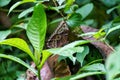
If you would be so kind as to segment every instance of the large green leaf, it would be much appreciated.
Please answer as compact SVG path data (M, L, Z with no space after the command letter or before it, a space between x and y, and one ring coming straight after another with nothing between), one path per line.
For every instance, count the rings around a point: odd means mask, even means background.
M90 42L89 40L77 40L79 41L75 41L68 44L61 48L57 48L49 49L47 50L55 54L57 54L65 50L74 48L75 47L81 45L86 44ZM61 55L62 55L62 54L61 53ZM63 55L64 55L64 54L63 53Z
M11 55L1 54L0 52L0 57L2 58L6 58L16 62L20 64L21 64L29 69L37 75L37 74L36 70L29 65L19 58L16 57Z
M85 44L91 42L87 40L78 40L80 41L76 41L68 44L61 48L48 49L47 51L51 52L49 53L57 54L62 56L67 57L72 60L75 65L76 57L73 56L74 53L82 53L84 51L84 47L82 46L77 46L80 45Z
M37 4L34 8L34 11L31 19L28 24L27 29L27 35L35 50L35 55L38 61L39 59L40 61L40 54L43 48L45 40L46 30L47 26L46 15L43 7L40 3L38 6Z
M106 77L107 75L107 80L113 80L119 78L120 78L119 74L120 76L120 46L118 46L116 50L111 54L109 55L106 61L106 64L107 74Z
M82 52L77 52L76 57L77 59L81 64L82 67L82 64L84 60L84 59L89 52L89 47L88 46L84 46L84 51Z
M11 30L7 30L3 31L0 31L0 41L5 39L11 32Z
M0 0L0 7L6 6L6 5L10 3L11 0Z
M35 60L35 59L32 53L27 44L23 39L17 38L10 38L12 39L8 39L0 41L0 44L8 45L19 48L21 50L27 53L33 60L34 62Z
M93 7L94 7L92 3L89 3L84 6L76 10L76 14L77 13L81 14L82 18L83 19L87 17L93 9Z
M54 54L57 54L66 58L67 56L71 61L72 59L73 64L75 64L76 59L77 58L72 55L77 52L83 53L82 52L84 51L84 47L77 46L79 47L68 48L64 49L60 48L48 49L47 51Z
M80 14L76 13L74 13L74 15L73 13L67 21L66 21L69 26L74 27L79 26L81 23L81 18L82 18Z

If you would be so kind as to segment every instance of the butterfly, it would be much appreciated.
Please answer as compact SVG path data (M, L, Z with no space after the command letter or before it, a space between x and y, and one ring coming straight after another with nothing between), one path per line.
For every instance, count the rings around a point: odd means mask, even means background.
M61 47L68 43L68 39L69 29L65 21L61 21L59 25L50 37L47 42L47 47L50 48L56 48ZM53 72L55 77L62 77L66 76L71 75L71 73L69 67L66 62L67 61L63 60L59 62L58 61L58 57L60 56L56 55L55 56L51 56L48 60L48 63Z
M50 37L47 42L47 47L50 48L56 48L61 47L66 44L68 43L68 36L69 30L65 21L61 21L61 22L57 28Z

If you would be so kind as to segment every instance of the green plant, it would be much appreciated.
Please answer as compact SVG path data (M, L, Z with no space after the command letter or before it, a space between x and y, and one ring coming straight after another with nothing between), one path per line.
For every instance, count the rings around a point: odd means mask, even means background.
M28 37L30 40L34 48L34 55L33 53L30 49L27 44L24 40L18 38L14 38L3 40L0 42L0 44L8 45L16 47L22 50L28 54L32 59L35 63L37 67L38 71L38 73L26 63L20 59L16 57L10 55L0 54L0 57L7 58L19 63L23 65L31 70L37 75L39 75L38 78L39 76L39 80L40 78L40 68L38 67L40 64L40 58L42 50L44 45L44 41L46 32L46 16L43 8L42 5L36 5L34 9L34 12L32 17L29 23L28 22L27 33ZM42 22L39 22L40 21ZM37 30L39 31L36 31ZM49 54L48 55L49 57Z
M9 59L21 64L29 69L37 75L39 79L41 79L40 72L45 62L48 58L50 55L55 54L59 55L61 60L62 59L69 60L74 62L70 64L76 65L76 61L80 64L79 71L75 74L62 78L54 78L52 79L61 80L74 80L83 78L89 76L93 75L97 75L98 79L103 79L98 75L101 74L106 75L106 79L109 80L114 80L118 79L119 80L119 53L119 49L115 50L113 49L119 42L120 22L119 24L120 19L119 14L119 0L113 0L115 1L109 0L103 0L99 1L91 0L23 0L19 1L5 0L0 0L0 11L3 12L8 12L8 14L12 23L11 27L7 30L0 31L0 44L3 45L0 51L0 57ZM68 35L73 37L68 40L71 42L62 47L58 48L46 49L45 42L48 37L48 34L51 34L56 26L57 22L63 21L62 20L66 21L67 24L70 30L70 34ZM107 59L107 61L99 58L100 52L95 48L92 49L90 43L98 42L98 41L102 42L114 51ZM14 55L14 53L18 54L19 54L19 52L17 53L13 50L12 50L14 46L15 47L19 49L24 52L20 52L21 53L27 53L32 60L35 64L37 69L36 70L18 56ZM7 70L9 74L9 72L17 70L18 66L11 68L10 67L11 65L15 65L11 63L11 62L0 59L2 63L3 74L1 72L2 76L5 72ZM90 32L82 33L84 32L78 27L82 25L89 25L95 27L99 29L97 32ZM6 73L1 79L10 79L10 80L15 79L16 76L11 75L11 79ZM7 55L10 54L6 52L7 48L8 47L4 47L4 45L9 45L9 50L11 50L12 55ZM93 38L96 40L81 40L81 37L86 37ZM10 4L11 6L11 2L16 3L11 7L8 5ZM8 70L4 68L6 64L6 63L10 66L7 66ZM117 60L115 63L113 60L115 57ZM24 9L19 9L23 7L24 6L21 5L25 5ZM18 75L22 74L22 72L18 73ZM19 38L12 38L14 37L21 37ZM104 60L105 61L105 65L103 64ZM21 75L17 77L21 78ZM27 8L25 8L26 6L27 4ZM2 26L0 23L0 27ZM6 9L9 8L10 7L10 9ZM111 46L112 44L113 48ZM25 54L22 55L25 56ZM15 70L12 69L15 68ZM31 5L28 4L30 3ZM17 12L16 14L14 13Z

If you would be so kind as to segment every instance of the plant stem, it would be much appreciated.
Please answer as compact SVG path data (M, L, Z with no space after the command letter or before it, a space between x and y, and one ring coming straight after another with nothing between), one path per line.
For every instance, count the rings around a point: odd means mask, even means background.
M55 0L52 0L56 8L57 6L58 8L58 6ZM63 18L64 19L65 18L61 11L59 11L59 13Z
M8 12L9 10L10 9L6 9L0 8L0 11ZM17 12L22 12L24 10L15 10L11 11L16 13Z
M41 80L40 69L36 69L38 70L38 79Z
M112 48L108 43L109 42L104 41L107 46L112 50L114 51L116 50Z

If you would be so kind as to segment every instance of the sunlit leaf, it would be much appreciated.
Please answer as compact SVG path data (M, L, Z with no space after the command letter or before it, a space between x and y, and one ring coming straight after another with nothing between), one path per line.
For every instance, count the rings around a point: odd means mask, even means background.
M68 16L76 12L75 11L77 8L78 10L78 5L76 4L72 4L65 13L69 14L68 15Z
M39 64L38 68L41 69L45 62L51 54L51 53L46 50L43 50L42 53L42 59L40 65Z
M66 0L66 2L65 11L64 9L65 13L68 13L68 9L69 10L71 5L73 4L75 0Z
M27 29L27 35L36 52L35 51L35 55L38 61L40 60L40 54L44 46L46 32L47 24L46 16L43 6L40 4L35 6L33 14L31 19L28 24Z
M18 63L24 66L29 69L37 75L37 74L36 70L29 65L19 58L16 57L11 55L1 54L0 52L0 57L3 58L9 59Z
M32 53L27 44L23 39L17 38L10 38L12 39L8 39L0 41L0 44L4 45L8 45L18 48L23 51L26 52L35 62L35 59Z
M105 36L106 32L105 34L104 29L101 29L92 36L97 39L104 37L102 36Z

